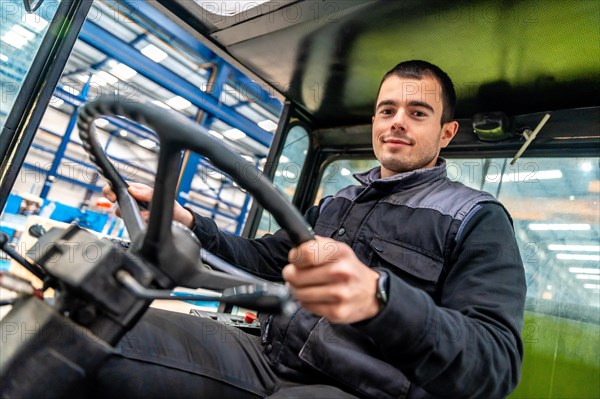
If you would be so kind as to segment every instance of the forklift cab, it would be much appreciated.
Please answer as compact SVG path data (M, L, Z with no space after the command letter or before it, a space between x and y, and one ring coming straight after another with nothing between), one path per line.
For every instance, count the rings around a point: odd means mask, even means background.
M440 66L453 79L458 97L456 110L459 132L441 155L446 159L450 178L494 195L511 212L527 279L526 318L521 330L526 350L521 381L511 398L600 398L600 205L600 65L598 61L600 38L597 23L600 6L594 1L419 1L401 2L369 0L200 2L159 0L148 2L111 2L119 16L172 27L172 41L195 40L252 80L240 90L248 103L280 104L280 118L260 172L302 213L328 195L354 183L352 174L378 165L371 146L371 118L381 77L398 62L419 58ZM84 22L89 25L82 34L93 32L92 25L102 26L102 19L86 21L91 1L44 4L52 20L26 78L14 103L7 105L0 139L2 208L6 201L70 51ZM280 225L255 201L237 232L248 238L275 232ZM204 112L224 118L210 101Z

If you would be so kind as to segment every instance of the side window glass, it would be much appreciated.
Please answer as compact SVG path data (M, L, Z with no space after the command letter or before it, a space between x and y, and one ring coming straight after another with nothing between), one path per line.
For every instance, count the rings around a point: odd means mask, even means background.
M2 100L0 104L0 130L4 127L5 121L18 97L20 89L57 9L60 1L51 1L43 3L33 15L26 12L22 0L3 0L1 5L2 9L2 14L0 26L0 61L2 80Z
M273 181L274 186L290 201L293 199L303 166L305 161L309 146L309 140L308 133L305 128L299 125L295 125L289 131L286 138L284 147L280 156ZM260 237L266 234L271 234L279 229L280 227L270 213L263 211L256 236Z
M517 398L534 397L536 393L548 391L548 381L554 381L551 397L597 397L598 389L591 381L597 381L600 368L598 329L600 322L600 178L599 158L523 158L511 166L508 159L465 159L448 161L448 172L452 178L472 187L492 193L503 203L512 215L517 239L526 274L527 294L522 337L525 345L524 372L521 382L511 397ZM573 377L583 383L572 385Z
M358 182L354 179L353 174L363 172L371 169L379 165L379 162L375 159L339 159L329 163L325 169L322 176L317 195L315 199L315 206L324 196L333 195L345 187L358 184Z

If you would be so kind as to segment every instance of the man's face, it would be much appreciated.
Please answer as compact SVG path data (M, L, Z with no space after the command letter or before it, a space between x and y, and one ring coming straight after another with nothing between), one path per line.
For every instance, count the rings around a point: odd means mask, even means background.
M443 108L442 95L442 88L435 78L427 76L420 80L391 76L382 83L376 105L375 114L372 119L372 135L373 147L376 157L381 164L381 178L421 168L434 167L441 148L445 148L458 130L458 123L454 121L441 125L441 120Z

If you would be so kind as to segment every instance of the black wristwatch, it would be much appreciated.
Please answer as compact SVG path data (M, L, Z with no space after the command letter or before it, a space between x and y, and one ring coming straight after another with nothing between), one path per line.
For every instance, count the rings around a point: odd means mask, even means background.
M376 271L379 273L379 277L377 281L376 298L379 304L381 309L386 305L388 301L388 297L389 285L388 283L389 277L388 273L385 271Z

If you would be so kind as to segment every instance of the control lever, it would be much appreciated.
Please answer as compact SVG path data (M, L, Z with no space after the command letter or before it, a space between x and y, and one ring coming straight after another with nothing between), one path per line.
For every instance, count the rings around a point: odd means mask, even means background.
M9 242L10 240L8 235L4 232L0 232L0 249L7 254L26 269L41 280L47 282L48 275L39 265L31 263L21 256L14 248L10 246Z
M283 286L274 284L266 285L249 284L241 286L225 289L221 296L193 295L186 295L184 299L192 301L201 301L212 302L217 301L269 313L281 313L290 317L296 309L296 305L292 300L287 289ZM116 279L132 292L136 296L143 299L181 300L183 298L176 296L172 296L169 290L150 289L143 286L130 274L123 270L119 270L116 274Z
M45 228L40 224L31 225L28 231L31 236L38 239L42 236L47 232Z

